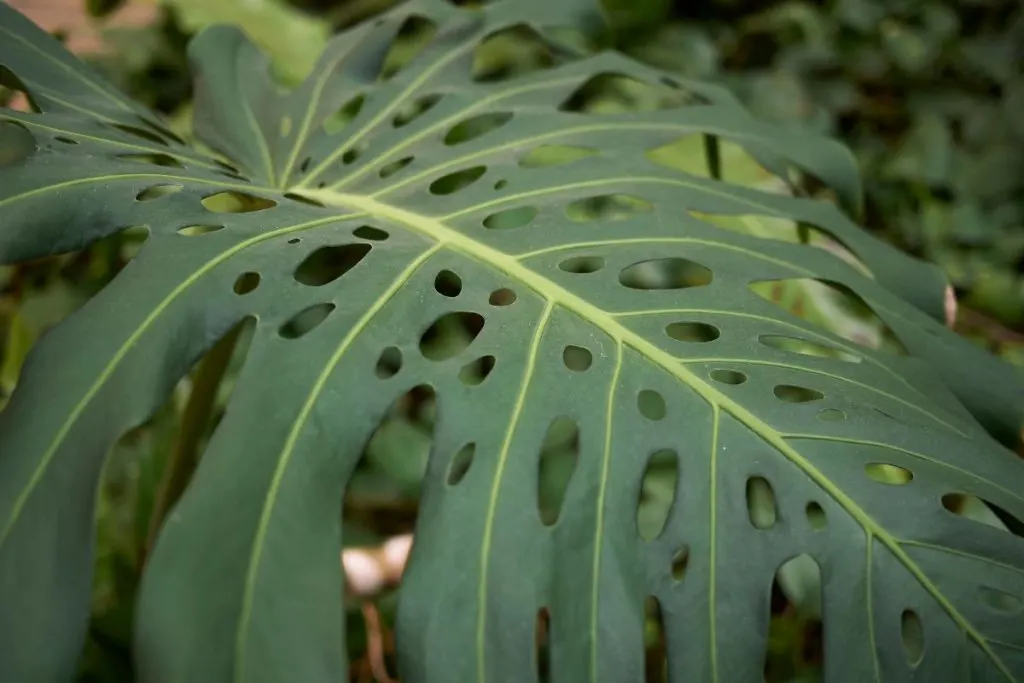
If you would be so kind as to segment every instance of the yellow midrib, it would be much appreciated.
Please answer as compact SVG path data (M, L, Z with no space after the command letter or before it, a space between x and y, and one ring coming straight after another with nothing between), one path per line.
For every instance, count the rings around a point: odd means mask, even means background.
M445 225L435 218L421 215L365 196L334 192L329 190L302 190L301 194L330 206L352 209L398 223L410 230L431 238L443 246L495 268L524 284L555 305L561 306L593 324L618 343L629 346L695 391L710 404L729 414L756 433L819 485L863 527L868 535L867 544L876 537L920 583L953 620L990 658L1008 681L1017 681L984 638L958 611L938 589L892 536L819 470L786 441L782 434L677 361L673 356L620 323L613 316L523 265L514 257L475 240Z

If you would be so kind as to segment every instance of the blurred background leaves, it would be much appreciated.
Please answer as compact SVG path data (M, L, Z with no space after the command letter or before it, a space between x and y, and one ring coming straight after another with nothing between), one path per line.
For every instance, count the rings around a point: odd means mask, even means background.
M1024 366L1024 6L1017 0L602 0L609 27L591 40L678 74L727 84L757 116L797 129L836 136L850 146L860 163L866 187L866 227L903 250L940 264L954 286L960 303L957 330L1018 366ZM272 58L277 77L285 84L297 82L314 62L330 34L396 4L393 0L13 0L12 4L58 35L131 95L168 116L178 133L188 137L192 87L184 51L189 37L208 24L238 23ZM184 379L161 412L123 438L110 457L100 499L92 628L78 681L109 683L131 680L130 641L132 598L144 562L151 515L196 374ZM142 235L126 231L79 252L0 269L0 407L10 395L29 347L48 329L78 308L116 274L139 247ZM344 499L346 544L369 545L412 528L432 437L435 407L432 393L415 390L398 402L371 442ZM766 676L769 681L820 681L820 625L813 605L817 579L796 567L775 584ZM781 304L825 320L840 335L882 345L885 331L825 291L806 289L762 293ZM384 621L368 630L356 607L348 612L353 681L374 680L367 644L375 638L389 647L395 600L389 592L376 601ZM543 506L557 506L566 470L575 456L574 436L554 434L547 448L540 493ZM728 180L776 191L786 190L738 147L723 143L719 154ZM659 106L653 94L625 83L608 82L585 106L607 112ZM672 499L676 472L654 468L655 476L644 482L639 511L641 526L654 524ZM514 64L539 59L532 43L505 37L488 48L487 60ZM699 141L667 148L659 161L695 173L708 173ZM727 219L737 224L722 226L798 240L798 227L783 221ZM200 442L217 423L246 343L240 340ZM650 651L663 647L656 609L648 612ZM433 343L457 343L458 329ZM0 102L19 100L0 86Z

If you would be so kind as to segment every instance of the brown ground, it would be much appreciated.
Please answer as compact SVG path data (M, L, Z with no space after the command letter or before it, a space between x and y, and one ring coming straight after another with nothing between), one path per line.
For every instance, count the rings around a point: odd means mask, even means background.
M85 8L85 0L6 0L10 5L24 14L45 29L52 32L59 31L67 34L68 38L67 43L71 50L78 53L96 52L102 49L102 42L95 21L86 15ZM135 25L146 23L156 11L155 3L151 0L131 0L113 16L104 20L104 24Z

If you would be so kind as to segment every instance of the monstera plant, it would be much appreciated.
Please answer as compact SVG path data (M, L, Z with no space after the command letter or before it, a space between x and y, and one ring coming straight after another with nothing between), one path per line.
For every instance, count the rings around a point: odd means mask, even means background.
M547 681L617 683L644 678L644 603L657 601L667 644L667 681L732 683L762 681L773 576L796 558L817 573L827 681L1024 681L1024 465L1006 446L1019 434L1024 382L1010 370L945 329L941 274L875 240L852 221L861 202L857 169L841 145L755 122L727 92L645 67L585 40L598 8L583 0L512 0L463 6L440 0L412 0L333 39L312 72L296 87L281 85L263 54L234 27L209 28L189 48L195 75L194 142L186 142L153 113L137 106L7 5L0 4L0 79L26 95L32 111L0 110L0 264L74 251L117 233L145 236L141 249L107 287L35 345L0 420L0 681L44 683L71 679L88 623L94 508L105 457L121 435L150 417L199 358L247 324L253 337L225 413L148 556L134 618L134 663L139 681L345 681L340 499L365 445L399 398L420 387L436 395L436 431L396 627L402 681L537 681L537 623L544 624ZM765 290L794 283L827 288L877 317L885 343L867 345L776 304ZM555 428L573 449L558 504L540 509L539 452ZM733 183L719 168L727 144L751 154L784 191ZM670 509L659 519L637 519L641 482L654 467L673 469ZM608 78L644 88L649 104L633 112L587 104ZM487 47L512 33L538 45L535 59L519 69L495 61ZM708 173L688 172L665 151L686 142ZM793 233L739 230L748 220L789 224Z

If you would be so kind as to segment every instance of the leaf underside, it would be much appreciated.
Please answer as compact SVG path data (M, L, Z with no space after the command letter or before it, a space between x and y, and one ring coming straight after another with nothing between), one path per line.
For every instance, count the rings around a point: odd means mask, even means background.
M753 189L658 164L649 152L692 135L739 144L780 178L795 168L822 181L852 210L860 200L856 168L841 146L757 123L726 92L650 69L613 53L579 56L553 30L587 21L587 2L509 0L467 10L438 0L415 0L333 39L309 78L289 92L270 80L266 58L235 28L210 28L192 43L198 147L183 142L5 4L0 4L0 81L29 93L35 113L0 110L0 264L70 251L129 228L146 228L146 244L113 282L35 346L0 422L0 681L65 681L71 677L87 624L95 493L105 455L122 434L152 414L194 362L238 322L255 318L254 339L225 414L182 501L168 519L146 568L135 620L135 663L141 681L341 681L345 675L338 504L364 446L396 400L422 384L437 392L438 414L411 563L404 579L397 628L402 681L525 681L534 676L536 614L549 612L550 680L618 683L642 679L644 599L658 599L667 639L669 681L762 681L772 578L786 560L807 553L821 570L826 681L1024 681L1022 464L988 435L1016 430L1022 383L941 327L943 283L936 271L873 240L832 203ZM890 328L906 354L864 348L783 310L751 291L752 283L815 278L854 293ZM556 417L575 423L579 451L556 521L538 513L538 460L542 442ZM519 74L479 73L479 46L506 28L529 32L550 51L545 67ZM665 527L648 541L638 534L637 500L652 453L675 459L679 474ZM598 75L641 81L661 93L661 106L643 112L605 113L569 107ZM767 239L724 229L710 217L784 218L825 234L853 254L862 268L811 244ZM402 68L389 68L389 50L411 17L430 28ZM978 498L999 514L999 527L955 514L946 503L953 494ZM469 330L453 350L428 347L426 333L451 322ZM767 523L750 512L751 481L770 492L776 510ZM924 649L909 655L902 625L920 623ZM449 466L471 444L472 460L453 476ZM576 152L538 162L553 147ZM488 368L467 382L466 366ZM686 556L685 577L672 570Z

